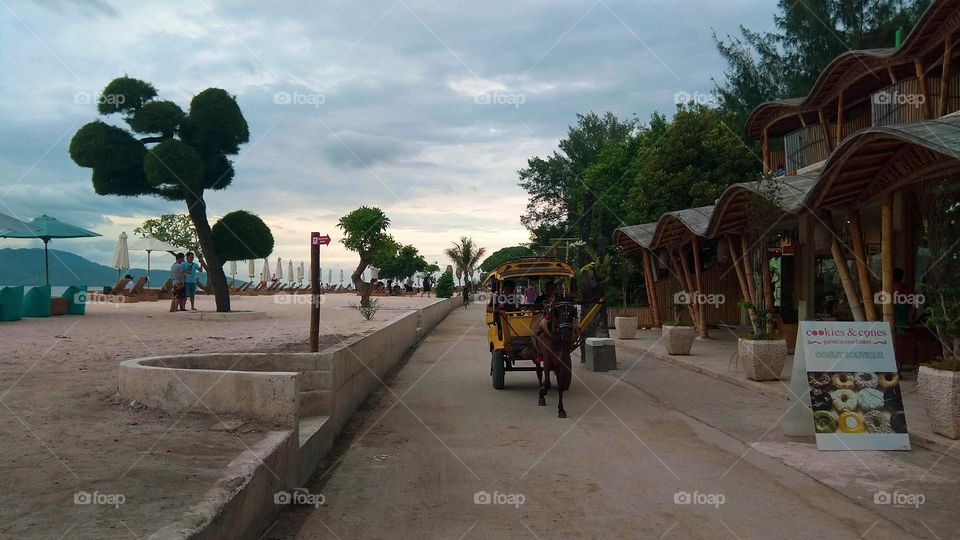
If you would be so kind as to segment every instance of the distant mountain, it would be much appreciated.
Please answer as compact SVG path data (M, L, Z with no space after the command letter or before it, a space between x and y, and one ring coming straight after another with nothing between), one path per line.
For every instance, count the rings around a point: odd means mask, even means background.
M73 253L51 249L49 258L50 268L50 283L54 286L85 285L91 288L115 284L118 276L117 270L91 261ZM44 283L44 249L32 248L21 249L5 248L0 250L0 285L39 285ZM170 257L163 253L156 256L151 268L151 286L160 287L169 277ZM146 276L146 269L135 268L126 270L123 274L130 274L135 277Z

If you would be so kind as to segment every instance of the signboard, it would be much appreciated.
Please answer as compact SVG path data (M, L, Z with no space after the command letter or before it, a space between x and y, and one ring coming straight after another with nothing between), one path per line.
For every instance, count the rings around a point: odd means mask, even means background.
M324 235L320 236L316 236L312 237L312 241L313 245L321 245L328 246L331 242L331 237L328 235Z
M890 328L887 322L836 322L802 321L799 328L791 382L791 403L785 421L785 433L789 435L815 434L818 448L822 450L909 450L910 446Z

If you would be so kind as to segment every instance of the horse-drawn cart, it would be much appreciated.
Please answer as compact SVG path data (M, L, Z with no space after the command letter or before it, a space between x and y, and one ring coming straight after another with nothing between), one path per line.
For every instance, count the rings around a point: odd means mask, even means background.
M483 284L491 287L491 297L486 309L487 336L491 355L491 375L494 388L503 390L507 371L537 371L540 376L540 357L534 347L535 334L551 334L550 323L557 337L563 336L567 358L601 307L597 303L590 311L581 317L572 300L575 294L575 274L573 268L561 259L542 257L525 257L508 261L489 274ZM521 287L533 285L539 296L533 300L522 293Z

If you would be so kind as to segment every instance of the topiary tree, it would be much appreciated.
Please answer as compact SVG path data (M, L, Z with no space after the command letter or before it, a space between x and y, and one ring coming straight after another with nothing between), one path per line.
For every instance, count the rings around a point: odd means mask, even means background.
M213 244L223 261L233 261L266 258L272 253L275 241L269 227L255 214L239 209L224 216L212 227Z
M209 285L214 291L217 311L230 311L230 299L223 267L224 259L217 250L206 212L205 191L225 189L232 181L235 169L228 157L239 153L239 146L249 141L249 129L235 98L222 89L209 88L199 93L191 101L188 113L171 101L156 100L157 91L150 83L130 77L122 77L109 82L98 101L98 112L105 116L119 114L129 127L130 131L96 120L80 128L71 141L69 151L71 157L79 166L92 169L92 181L95 192L101 195L137 196L151 195L185 203L205 259Z
M454 284L452 272L444 272L437 281L436 288L436 296L439 298L451 298L453 295Z
M397 245L386 231L391 221L380 208L362 206L339 219L338 226L344 233L341 243L349 250L357 252L361 259L351 276L352 283L362 298L360 306L366 308L370 306L371 284L362 281L362 274L371 263L385 252L396 251Z

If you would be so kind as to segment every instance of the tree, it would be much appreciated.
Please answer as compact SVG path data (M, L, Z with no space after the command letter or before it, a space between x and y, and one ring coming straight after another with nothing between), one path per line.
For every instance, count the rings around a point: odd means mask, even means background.
M533 256L534 252L529 247L523 246L511 246L497 250L483 260L480 264L480 269L485 272L490 272L510 260L518 257Z
M453 243L452 247L445 249L444 253L453 261L455 270L459 276L463 275L469 284L469 277L477 267L481 257L486 253L486 248L482 247L476 246L472 238L465 236L461 236L459 243Z
M414 246L394 244L395 248L386 248L375 257L374 266L379 270L379 278L398 281L410 277L419 272L425 271L428 266L427 262Z
M145 237L149 236L178 247L193 251L202 266L207 266L196 232L194 225L188 214L164 214L159 217L146 220L138 227L134 229L134 233Z
M372 285L362 280L362 274L370 264L384 252L396 251L396 244L386 231L391 221L380 208L363 206L340 218L338 226L344 233L341 243L348 249L357 253L360 258L358 265L350 277L355 288L361 296L361 307L370 307L370 295L372 291Z
M104 116L119 114L129 127L130 131L96 120L80 128L72 138L69 149L70 156L79 166L92 169L92 181L95 192L101 195L136 196L151 195L185 203L205 259L209 285L213 288L218 312L230 311L230 299L223 267L224 261L216 249L206 211L205 190L223 190L233 181L234 169L228 156L238 154L240 145L249 141L248 125L234 97L222 89L208 88L193 97L187 114L173 102L157 100L157 91L150 83L129 77L121 77L110 82L103 91L98 103L98 112Z
M275 241L271 231L261 219L255 214L241 210L229 213L219 220L212 228L213 242L223 261L233 261L266 258L272 253Z
M438 280L436 286L436 296L439 298L451 298L453 294L453 289L454 285L452 272L444 272Z
M742 26L740 37L713 38L718 50L728 65L724 80L716 89L722 108L733 115L732 127L738 135L742 133L746 118L752 110L762 102L789 97L801 97L807 95L819 75L836 56L850 50L895 46L895 30L912 28L929 4L931 0L816 0L800 2L779 0L774 20L776 30L772 32L754 32Z

